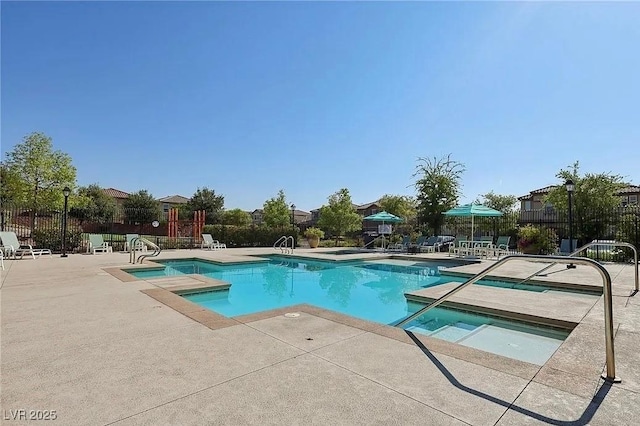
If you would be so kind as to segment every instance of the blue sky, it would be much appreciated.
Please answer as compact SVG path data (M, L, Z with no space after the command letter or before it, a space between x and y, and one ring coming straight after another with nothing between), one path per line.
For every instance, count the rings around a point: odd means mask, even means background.
M289 201L308 211L325 203L328 195L348 187L355 203L369 202L386 193L413 195L412 176L418 157L450 156L465 165L462 202L487 192L518 195L556 182L555 172L579 160L583 172L614 172L640 185L640 3L408 3L128 2L1 2L1 22L1 137L3 155L31 131L42 131L53 138L54 147L72 155L80 186L94 183L131 192L146 188L156 197L178 194L190 197L197 187L208 187L225 196L225 207L252 210L283 188Z

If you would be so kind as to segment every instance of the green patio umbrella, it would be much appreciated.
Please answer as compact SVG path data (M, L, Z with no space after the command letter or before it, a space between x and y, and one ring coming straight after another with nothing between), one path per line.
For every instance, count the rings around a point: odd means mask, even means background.
M481 205L472 203L458 206L443 213L443 214L448 216L467 217L471 217L471 239L473 239L474 223L474 217L478 216L481 217L498 217L503 215L503 213L497 210Z
M363 218L363 220L368 220L373 221L382 222L383 228L385 223L385 222L392 223L396 223L404 221L399 217L385 211L383 211ZM382 234L382 245L384 251L385 245L384 234Z

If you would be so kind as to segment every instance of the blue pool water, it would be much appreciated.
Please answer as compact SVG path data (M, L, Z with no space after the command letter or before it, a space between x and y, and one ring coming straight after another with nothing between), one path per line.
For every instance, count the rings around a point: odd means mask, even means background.
M266 262L230 265L225 266L199 261L166 261L164 270L134 271L128 272L140 278L188 274L198 274L232 283L230 290L205 292L183 295L187 299L215 312L230 317L305 303L384 324L392 324L418 310L422 305L407 302L403 293L456 280L441 274L442 266L434 263L413 267L365 262L339 263L275 257ZM539 364L544 363L566 337L569 331L543 328L482 315L444 308L436 308L407 325L407 329L473 347ZM506 333L507 341L500 340ZM488 285L498 285L498 281ZM532 344L537 350L531 350Z

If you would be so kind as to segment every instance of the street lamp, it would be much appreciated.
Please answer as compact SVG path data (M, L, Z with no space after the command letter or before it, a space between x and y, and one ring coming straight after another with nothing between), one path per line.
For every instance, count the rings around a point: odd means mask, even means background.
M296 207L293 203L290 205L292 217L292 228L295 232L295 211Z
M568 211L569 233L569 252L573 252L573 228L572 205L572 195L575 189L575 186L573 181L570 179L566 181L565 185L568 195ZM573 264L567 264L567 269L574 269L577 267Z
M68 198L72 190L67 186L63 189L64 201L63 224L62 248L62 252L61 257L65 258L67 257L66 250L66 246L67 224Z

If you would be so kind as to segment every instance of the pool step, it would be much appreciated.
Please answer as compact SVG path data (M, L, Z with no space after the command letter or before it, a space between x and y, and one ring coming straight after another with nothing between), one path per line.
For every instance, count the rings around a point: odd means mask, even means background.
M574 328L600 298L556 292L543 293L477 285L468 287L451 297L443 306L450 306L471 311L489 314L570 329ZM405 297L409 300L421 303L429 303L439 298L461 284L453 282L405 293Z

